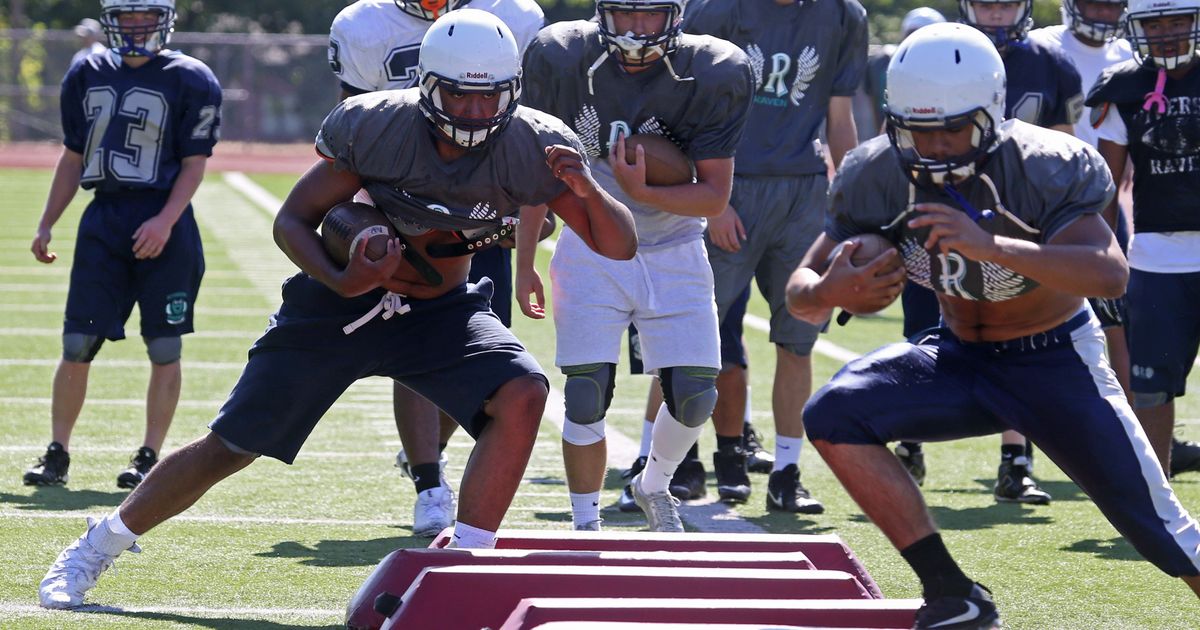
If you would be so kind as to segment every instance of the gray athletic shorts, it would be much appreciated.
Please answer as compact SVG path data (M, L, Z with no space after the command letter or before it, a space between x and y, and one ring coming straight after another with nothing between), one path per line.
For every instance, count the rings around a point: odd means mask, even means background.
M801 354L809 354L821 328L792 317L786 310L785 296L787 281L811 245L823 231L828 183L824 173L794 177L734 177L731 202L746 229L747 237L738 252L731 253L716 247L706 238L715 284L715 296L721 321L753 277L771 307L770 342L804 350Z

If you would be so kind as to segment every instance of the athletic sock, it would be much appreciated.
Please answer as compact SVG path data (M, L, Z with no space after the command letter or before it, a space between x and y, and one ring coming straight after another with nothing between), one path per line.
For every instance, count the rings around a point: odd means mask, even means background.
M899 552L910 565L922 583L924 600L928 601L941 596L955 596L964 597L970 594L974 584L963 572L950 555L942 540L940 534L935 532L921 539Z
M646 493L666 492L670 481L676 469L691 448L695 448L697 440L703 427L688 427L673 419L664 403L654 423L654 432L651 452L645 469L641 474L641 488Z
M95 525L86 535L90 544L102 552L110 556L116 556L133 546L138 538L124 523L119 514L119 510L114 510L111 514Z
M420 493L440 486L440 468L438 462L415 465L411 467L414 485L418 494Z
M569 493L572 508L573 524L577 526L586 524L593 521L600 519L599 509L600 491L595 492L581 493Z
M723 436L718 434L716 437L717 446L718 450L723 450L734 447L740 447L742 444L742 435L734 436Z
M452 539L453 547L462 548L494 549L496 544L495 532L484 530L470 526L461 522L457 522L454 526L454 531Z
M684 459L687 460L698 460L699 458L698 442L693 442L692 446L687 452Z
M648 457L651 447L653 428L654 424L652 419L644 419L641 437L641 442L639 450L639 457Z
M775 462L773 468L773 472L781 471L789 465L794 464L798 465L804 440L804 437L790 437L777 435L775 449Z
M917 442L902 441L898 444L903 447L907 450L910 455L920 453L922 452L922 442Z
M1025 457L1025 446L1022 444L1001 444L1001 462L1013 462L1019 457Z

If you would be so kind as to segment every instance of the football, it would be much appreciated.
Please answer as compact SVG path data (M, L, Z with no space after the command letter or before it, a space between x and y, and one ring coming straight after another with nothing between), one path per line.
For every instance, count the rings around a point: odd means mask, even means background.
M368 240L365 255L372 261L382 258L387 252L387 242L396 236L394 228L385 216L376 208L370 205L351 201L339 204L330 209L323 219L320 230L322 240L326 250L334 261L343 266L348 263L350 254L364 238Z
M877 257L890 249L897 249L893 244L881 235L868 233L854 236L839 244L831 253L829 257L830 263L845 245L852 242L858 242L860 246L851 254L850 263L855 267L862 267L868 264ZM885 275L903 267L903 258L898 254L893 261L877 272L876 276ZM844 309L843 314L838 316L838 323L844 325L850 317L845 313L851 313L857 315L866 315L877 311L860 311L848 309Z
M636 146L643 146L646 165L646 184L653 186L668 186L692 183L694 175L693 163L676 144L664 136L655 134L634 134L625 139L626 162L630 164L636 163Z

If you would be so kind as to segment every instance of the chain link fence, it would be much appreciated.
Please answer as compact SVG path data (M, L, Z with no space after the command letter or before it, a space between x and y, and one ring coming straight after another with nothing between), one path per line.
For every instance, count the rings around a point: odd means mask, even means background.
M185 32L172 35L171 47L203 61L212 69L222 86L224 95L222 140L251 142L310 142L327 112L336 104L340 88L327 63L327 35L307 35ZM72 31L25 29L0 29L0 142L61 140L59 98L61 81L80 45Z

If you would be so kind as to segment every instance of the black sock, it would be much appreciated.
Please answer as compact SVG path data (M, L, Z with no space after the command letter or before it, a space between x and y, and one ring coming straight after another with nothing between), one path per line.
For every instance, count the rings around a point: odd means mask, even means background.
M1001 461L1011 463L1015 458L1024 456L1026 451L1025 445L1019 444L1001 444Z
M440 442L438 446L438 450L439 454L443 452L444 452L448 445L448 442Z
M716 437L718 451L719 450L736 447L740 447L742 444L742 436L740 435L731 437L727 436L718 435Z
M901 441L899 444L907 450L911 454L922 453L922 442L915 442Z
M1034 453L1034 446L1032 442L1027 440L1025 445L1024 454L1027 459L1032 460Z
M685 459L694 460L698 460L699 458L698 443L694 443L686 454Z
M970 594L974 584L962 571L950 555L939 534L935 532L900 551L901 555L910 565L922 583L924 597L927 601L940 596L957 596L964 597Z
M418 493L440 486L440 475L439 464L435 462L434 463L414 465L411 468L414 479L414 484Z

